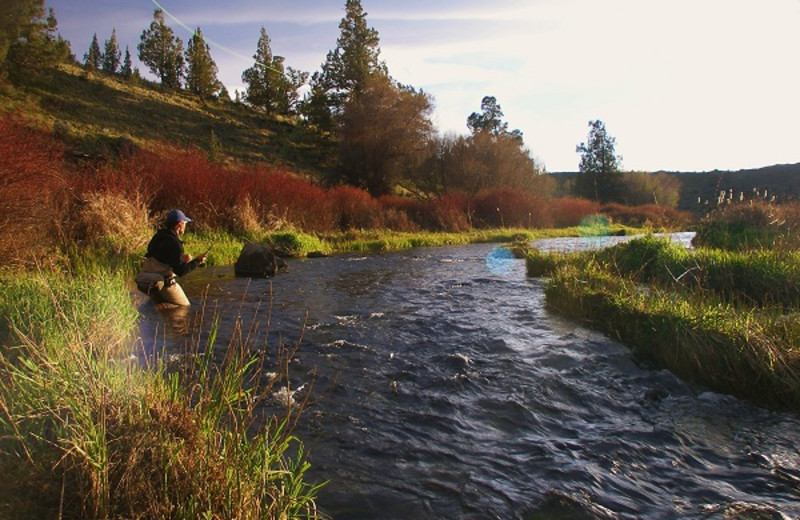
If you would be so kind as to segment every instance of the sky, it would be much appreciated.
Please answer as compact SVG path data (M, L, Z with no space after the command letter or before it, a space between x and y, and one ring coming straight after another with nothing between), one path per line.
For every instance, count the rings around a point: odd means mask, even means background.
M800 0L492 0L361 0L369 25L379 32L381 55L394 79L431 94L434 104L433 121L441 133L467 134L466 117L479 110L483 96L495 96L511 129L520 129L531 155L550 172L577 171L580 158L575 146L587 141L590 121L602 120L626 171L688 171L735 170L800 162ZM127 45L142 75L152 77L136 56L141 34L149 26L158 5L166 11L168 23L185 44L199 26L219 69L218 77L230 92L246 90L240 74L252 65L261 27L269 34L273 54L284 56L286 65L312 73L319 70L328 52L335 48L346 0L102 0L46 0L46 6L54 8L61 35L71 43L73 52L81 61L96 33L101 47L115 29L123 53Z

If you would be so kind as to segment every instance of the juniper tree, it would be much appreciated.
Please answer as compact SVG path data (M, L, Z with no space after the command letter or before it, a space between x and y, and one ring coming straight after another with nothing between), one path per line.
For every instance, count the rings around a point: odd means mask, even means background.
M340 118L345 106L352 94L362 88L368 78L374 74L388 76L386 65L380 59L380 41L378 32L367 25L366 15L359 0L346 0L345 15L339 24L340 32L336 48L328 53L320 71L314 74L311 83L311 93L307 102L308 108L307 115L313 121L325 126ZM325 118L326 114L330 114L331 118Z
M112 74L116 74L120 68L121 56L121 52L119 48L115 29L112 29L112 33L110 39L106 40L102 57L102 70L107 73Z
M217 94L220 90L222 86L221 82L217 79L218 68L211 56L209 47L204 38L200 29L198 28L188 43L185 59L187 64L186 89L196 94L203 98L210 98Z
M181 87L181 80L184 75L184 69L183 42L175 35L173 31L165 22L163 10L157 9L154 13L154 18L149 28L142 32L138 48L140 61L147 66L152 73L157 76L165 87L177 89Z

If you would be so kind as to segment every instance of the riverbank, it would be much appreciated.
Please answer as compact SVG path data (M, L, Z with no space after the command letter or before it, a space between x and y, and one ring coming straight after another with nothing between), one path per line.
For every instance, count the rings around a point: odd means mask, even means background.
M9 478L0 489L0 516L7 518L312 518L317 516L314 500L316 488L303 483L307 466L300 441L292 436L291 424L299 410L290 407L260 428L252 429L257 407L269 394L269 387L288 370L288 359L275 366L242 342L225 345L226 359L212 363L213 342L191 345L177 366L155 358L143 366L137 360L135 331L138 317L127 288L130 272L126 269L109 270L102 264L76 272L32 272L3 279L0 289L1 338L0 377L0 471Z
M208 261L210 266L234 264L245 243L252 241L270 246L284 256L293 257L321 256L351 252L376 252L395 251L420 247L434 247L480 243L526 243L537 239L559 237L641 234L644 230L619 225L607 226L579 226L555 229L529 229L517 228L483 229L457 233L441 232L403 232L384 230L353 230L339 233L321 234L311 234L300 231L282 231L246 236L236 236L225 233L203 232L188 235L185 241L187 250L202 251L212 248Z
M647 237L604 250L572 254L529 252L526 261L529 277L549 276L546 292L548 308L601 331L629 346L638 358L668 369L688 381L769 407L800 411L800 261L797 252L759 250L746 252L729 252L707 249L691 250L654 237Z

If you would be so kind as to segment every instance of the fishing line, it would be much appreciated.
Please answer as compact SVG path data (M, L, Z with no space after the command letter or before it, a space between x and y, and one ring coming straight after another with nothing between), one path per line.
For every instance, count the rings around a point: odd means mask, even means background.
M210 45L233 56L246 61L250 61L253 58L244 56L233 50L220 44L217 42L204 36L203 39ZM192 29L167 10L156 0L151 0L155 6L164 12L172 20L191 34L194 35L196 30ZM283 71L278 70L267 65L257 63L256 66L263 67L279 74L283 74Z

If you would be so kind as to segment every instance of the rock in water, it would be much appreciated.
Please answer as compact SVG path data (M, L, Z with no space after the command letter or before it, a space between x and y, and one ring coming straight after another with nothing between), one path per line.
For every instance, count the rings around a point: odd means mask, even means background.
M286 262L275 254L272 250L263 245L251 242L244 246L234 266L236 276L261 277L274 276L279 270L287 268Z

